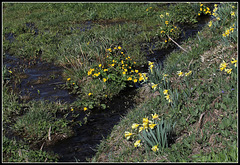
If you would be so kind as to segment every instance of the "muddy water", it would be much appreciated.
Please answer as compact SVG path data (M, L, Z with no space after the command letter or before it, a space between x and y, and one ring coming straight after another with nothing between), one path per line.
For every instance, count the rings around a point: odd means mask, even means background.
M21 83L11 84L14 91L20 94L21 100L29 101L30 100L43 100L58 101L71 103L76 100L75 96L69 94L68 90L60 89L58 85L64 84L62 78L62 74L63 68L57 67L50 63L44 62L38 59L33 61L25 61L22 59L6 54L3 59L4 63L6 67L14 72L18 72L17 76L21 81Z
M116 125L120 120L121 116L124 116L127 110L134 106L132 99L136 92L134 89L128 89L123 91L108 104L108 108L104 110L93 110L93 111L86 124L81 126L76 126L74 129L75 135L69 138L58 142L53 145L54 146L43 147L43 150L48 151L53 151L58 154L59 154L60 158L59 162L84 162L87 158L91 158L95 154L95 150L97 145L103 137L107 137L114 125ZM19 76L21 83L14 84L12 88L20 93L20 97L24 100L41 100L60 101L70 103L74 102L77 98L74 96L69 94L67 90L58 88L58 85L66 83L62 79L62 68L55 66L52 64L44 62L38 59L33 61L27 61L8 55L4 55L4 64L11 70L21 73ZM208 17L202 17L199 23L195 28L185 26L183 27L184 31L182 34L181 39L177 41L178 43L197 33L210 19L209 15ZM153 51L153 53L147 53L147 57L149 61L155 61L162 62L169 53L178 48L179 47L172 47L174 48L158 51ZM87 22L85 27L81 30L87 30L91 28L91 22ZM83 120L80 118L76 120Z

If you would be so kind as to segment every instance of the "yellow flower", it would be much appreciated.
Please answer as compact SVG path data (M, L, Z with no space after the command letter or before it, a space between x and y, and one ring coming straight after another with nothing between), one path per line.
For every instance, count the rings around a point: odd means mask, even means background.
M165 97L167 101L168 99L169 103L173 101L170 99L170 95L166 95Z
M74 85L75 85L74 81L73 84Z
M138 128L139 124L134 123L133 125L132 123L132 129L134 129Z
M114 64L113 62L112 66L116 65Z
M169 13L166 13L166 16L169 16Z
M164 90L163 92L166 96L168 94L168 90Z
M133 80L135 84L138 80L136 79L135 79Z
M158 145L156 145L151 148L154 152L155 152L159 150L158 147Z
M126 80L131 81L133 79L130 77Z
M127 138L127 140L135 133L131 133L127 131L125 131L125 138Z
M12 73L11 69L10 71L9 69L9 73Z
M236 61L233 57L231 63L236 65L234 66L237 67L237 59Z
M106 82L108 80L105 78L103 78L103 81Z
M227 65L227 64L224 60L220 65L220 69L221 71L225 69Z
M72 78L68 78L67 81L70 81L71 79Z
M71 112L72 111L75 109L71 108Z
M165 40L165 44L167 41L168 40Z
M122 51L121 54L124 54Z
M155 90L158 85L158 84L151 83L154 84L150 87L153 87L151 88Z
M99 64L99 67L103 66L101 65L103 64Z
M94 94L90 93L88 95L90 96Z
M178 76L183 76L183 72L179 71L177 71Z
M193 72L191 71L187 72L189 73L185 73L185 76L187 76L191 74Z
M87 109L87 107L84 107L84 111L88 110Z
M210 21L208 25L210 28L212 25L212 21Z
M231 74L232 69L225 69L225 71L229 74Z
M165 17L161 14L160 17L161 18Z
M135 70L135 73L138 73L138 70Z
M140 147L141 145L140 141L141 143L141 140L137 140L134 144L135 147Z
M147 123L148 125L149 119L148 121L148 116L147 118L143 118L143 123Z
M118 46L118 49L121 49L121 46Z
M139 131L140 133L143 129L143 127L139 127Z
M125 75L127 73L125 72L121 72Z
M161 33L161 34L166 32L162 30Z
M108 69L104 69L104 72L108 71Z
M231 16L235 16L235 12L231 12Z
M111 48L110 48L106 50L110 51L108 52L112 52Z
M153 119L158 119L159 116L155 113L156 114L151 114Z
M152 129L154 129L154 127L158 124L152 124L154 123L150 124L149 123L149 127Z
M165 21L166 26L169 22L170 21Z

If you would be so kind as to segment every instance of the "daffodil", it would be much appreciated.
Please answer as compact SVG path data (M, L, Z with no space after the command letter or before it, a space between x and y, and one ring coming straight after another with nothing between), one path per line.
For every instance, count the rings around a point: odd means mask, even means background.
M237 60L236 60L233 58L232 57L231 63L236 65L233 66L237 67Z
M159 117L156 113L155 114L151 114L153 119L158 119Z
M153 128L158 124L151 123L153 124L149 124L149 126L151 129L155 129Z
M177 71L177 75L180 77L181 76L183 76L183 72L179 71Z
M125 139L126 137L128 141L130 138L134 133L131 133L127 131L125 131Z
M140 147L141 145L140 141L141 143L141 140L137 140L134 144L135 147Z
M223 59L223 61L220 65L220 69L221 71L225 69L227 65L227 64Z
M170 21L165 21L166 26L169 22Z
M151 148L154 152L155 152L159 150L158 147L158 145L156 145Z
M134 123L133 125L132 123L132 129L134 129L138 128L139 124Z
M225 69L225 71L229 74L231 74L232 69Z
M140 133L143 129L143 127L139 127L139 131Z
M166 96L168 94L168 90L164 90L163 92Z
M154 84L150 87L153 87L151 88L155 90L158 85L158 84L151 83Z
M187 76L191 74L192 72L193 71L188 71L190 72L185 73L185 76Z

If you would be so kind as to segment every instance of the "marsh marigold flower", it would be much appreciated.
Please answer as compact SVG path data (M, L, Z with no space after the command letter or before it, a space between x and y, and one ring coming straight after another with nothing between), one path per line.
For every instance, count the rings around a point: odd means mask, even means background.
M84 107L84 111L88 110L87 109L87 107Z
M68 78L67 81L70 81L71 79L72 78Z

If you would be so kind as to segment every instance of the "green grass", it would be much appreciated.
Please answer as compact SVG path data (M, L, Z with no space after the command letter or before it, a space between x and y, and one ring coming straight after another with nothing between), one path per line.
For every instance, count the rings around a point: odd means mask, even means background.
M121 46L125 56L132 60L127 64L142 72L146 72L146 68L142 67L148 65L145 54L141 49L151 49L146 45L150 43L155 45L157 50L171 47L176 44L167 39L166 33L177 41L181 31L176 25L180 23L194 24L197 20L200 7L200 3L180 3L172 4L168 7L165 3L46 3L3 3L3 51L28 59L33 58L40 58L65 67L64 76L66 83L65 88L79 95L79 100L70 105L64 105L46 102L33 102L19 104L17 96L9 91L5 84L12 79L12 73L4 67L2 72L5 85L3 87L3 134L9 129L24 137L24 143L28 143L24 148L23 156L17 154L20 144L14 147L17 141L5 138L3 147L5 161L57 161L46 152L31 150L28 145L49 140L49 131L53 137L60 134L63 138L71 136L71 127L76 123L66 120L66 115L85 108L91 109L95 107L105 108L105 103L129 85L133 85L122 72L127 68L113 67L109 66L108 55L119 64L122 54L111 54L107 49ZM201 32L181 44L187 51L177 50L168 55L164 63L164 68L160 68L156 63L148 66L148 80L143 82L143 87L138 89L141 100L133 109L129 109L127 115L122 118L119 124L115 125L111 133L107 138L102 140L94 157L87 161L98 162L237 162L237 68L231 63L232 58L237 59L237 5L233 3L221 3L216 12L221 20L213 19L211 25L206 25ZM135 135L128 140L124 137L126 131L132 132L132 123L142 124L143 118L150 117L156 112L162 119L176 122L174 129L177 138L170 146L156 152L146 149L144 144L138 148L134 148ZM99 63L110 70L109 74L104 74L103 68L99 77L88 74L90 69L99 68ZM220 65L224 61L228 63L226 69L232 69L229 75L226 70L220 71ZM15 41L11 42L6 39L9 33L13 33ZM91 20L91 29L87 29L85 22ZM153 138L161 135L153 130ZM55 115L59 112L63 114L61 119ZM33 23L32 28L27 26L26 23ZM183 73L183 77L177 76L179 71ZM131 75L131 71L128 67L127 76ZM163 90L168 90L168 94L163 94ZM109 81L103 82L103 78L108 78ZM204 4L205 9L209 4ZM169 96L170 101L165 99ZM74 112L69 111L74 108Z

